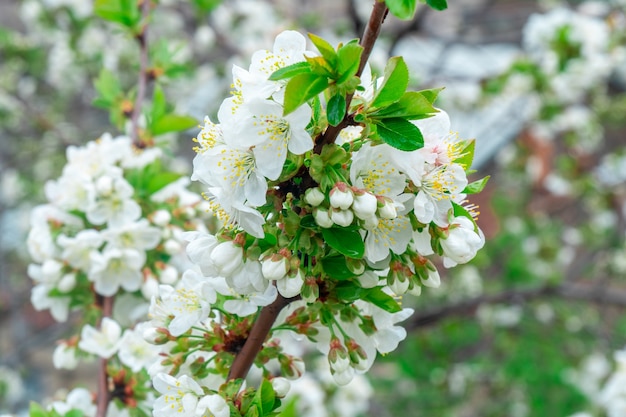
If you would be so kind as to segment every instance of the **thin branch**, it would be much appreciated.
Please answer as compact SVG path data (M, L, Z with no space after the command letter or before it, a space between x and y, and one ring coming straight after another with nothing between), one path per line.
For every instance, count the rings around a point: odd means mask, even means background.
M604 286L593 286L578 284L567 284L565 285L548 285L531 288L507 290L496 294L484 295L427 311L416 313L412 320L408 322L406 327L409 331L419 328L434 325L445 319L452 317L473 315L481 305L505 303L522 303L539 298L548 297L556 297L567 300L587 302L602 305L609 305L619 307L626 307L626 292L608 288Z
M143 101L145 100L146 90L148 78L148 67L149 63L148 48L148 38L147 34L148 22L148 18L150 11L150 0L143 0L141 6L141 10L143 22L143 26L141 32L136 36L140 49L139 57L140 61L138 80L137 95L135 101L131 118L131 136L134 146L141 148L145 147L140 134L139 119L141 113Z
M260 351L273 325L281 310L290 303L299 297L287 299L279 294L276 300L271 304L263 308L253 325L249 335L241 351L237 354L229 371L228 380L241 378L245 378L249 371L256 357Z
M109 359L103 358L99 361L97 377L97 408L96 417L106 417L108 406L111 399L111 394L109 390L107 370L108 360ZM100 325L103 318L110 317L112 313L114 297L102 297L102 317L100 321Z

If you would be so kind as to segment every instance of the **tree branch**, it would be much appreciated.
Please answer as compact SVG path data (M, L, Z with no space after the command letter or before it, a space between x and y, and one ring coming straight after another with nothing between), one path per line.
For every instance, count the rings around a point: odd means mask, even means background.
M246 377L256 357L260 351L276 319L283 308L300 297L287 299L278 294L277 299L271 304L263 308L254 323L247 339L242 349L236 356L230 369L227 380L231 380Z
M620 307L626 307L626 292L599 286L592 287L584 284L568 284L564 285L548 285L532 288L506 290L498 294L484 295L427 311L416 313L406 326L407 330L414 330L418 328L434 325L441 321L451 317L473 315L481 305L505 303L523 303L534 299L546 297L557 297L568 300L588 302L603 305L610 305Z
M97 374L97 408L96 417L106 417L108 406L111 399L111 394L109 390L107 370L108 359L102 357L99 362ZM102 317L100 320L100 325L103 318L110 317L112 313L114 297L102 297Z

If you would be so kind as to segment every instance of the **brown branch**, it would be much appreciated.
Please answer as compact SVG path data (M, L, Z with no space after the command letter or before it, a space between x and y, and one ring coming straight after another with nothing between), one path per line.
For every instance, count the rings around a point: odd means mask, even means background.
M481 305L505 303L513 303L517 304L527 302L534 299L546 297L556 297L567 300L587 302L602 305L610 305L618 307L626 307L626 292L608 288L604 286L593 286L578 284L567 284L563 285L548 285L532 288L506 290L498 294L484 295L427 311L416 313L406 326L407 330L414 330L418 328L435 325L441 321L451 317L474 315L477 310Z
M290 303L300 298L298 297L287 299L283 297L279 294L273 303L263 308L253 325L249 335L240 352L237 354L229 371L228 380L232 380L246 377L256 357L261 350L264 343L273 325L281 310Z
M142 104L145 99L148 76L148 67L149 63L148 50L148 38L147 34L148 22L148 18L150 11L150 0L143 0L141 6L141 10L143 22L143 26L140 33L135 36L139 44L140 50L139 56L140 62L138 81L137 93L131 117L131 136L134 146L141 148L145 147L141 137L139 123L139 118L141 114Z
M106 417L108 406L111 399L111 394L109 390L107 370L108 359L102 358L99 362L97 374L97 408L96 417ZM99 326L103 318L110 317L112 313L114 297L102 297L102 315Z

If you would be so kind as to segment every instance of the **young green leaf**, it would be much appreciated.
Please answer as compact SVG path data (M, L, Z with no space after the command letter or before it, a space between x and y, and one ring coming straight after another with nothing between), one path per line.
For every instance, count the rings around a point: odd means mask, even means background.
M311 40L322 56L328 63L331 67L335 67L337 60L337 54L334 49L332 45L322 38L314 34L310 33L308 35Z
M198 125L198 122L195 118L188 116L172 114L167 114L155 121L151 127L151 131L154 136L170 132L183 131L194 127Z
M261 410L262 416L268 415L274 408L276 398L276 394L272 385L268 380L264 379L256 393L255 398L258 402L257 403L261 406Z
M357 73L360 63L361 56L363 51L363 47L353 41L341 47L338 51L338 62L337 67L338 77L336 81L338 85L340 85L351 79Z
M409 77L408 68L402 57L391 57L385 68L384 75L384 79L372 103L372 107L378 108L386 106L400 99L404 94L408 85Z
M398 303L394 298L387 294L379 287L375 287L367 291L364 297L365 300L370 302L380 308L390 313L395 313L401 311L402 309Z
M290 79L285 89L284 108L284 115L291 113L301 105L326 89L329 83L327 77L311 73L303 73L297 75Z
M426 0L426 3L432 8L439 11L447 9L447 1L445 0Z
M303 61L279 69L270 75L269 80L274 81L291 78L298 74L311 72L311 65L308 61Z
M420 92L405 92L399 100L379 110L372 112L369 116L376 119L398 118L402 118L410 120L415 120L430 117L438 111L426 97Z
M453 213L455 217L465 217L472 221L472 222L474 226L474 231L478 233L478 227L472 215L462 206L454 202L452 202L453 209Z
M462 165L466 170L472 165L474 156L475 148L475 139L465 141L466 144L461 152L461 156L452 162Z
M321 262L325 272L330 278L338 280L346 280L351 278L356 275L352 272L351 272L346 263L346 258L341 255L337 255L339 256L334 256L323 258Z
M468 184L464 190L461 192L464 194L476 194L481 192L485 187L490 177L491 176L486 176L486 177Z
M424 146L424 140L421 132L415 125L403 118L391 118L376 122L377 130L378 134L384 142L397 149L404 151L411 151L419 149Z
M347 229L338 227L333 227L328 229L322 229L322 235L327 244L342 254L352 258L361 259L364 254L364 243L359 232L356 230Z
M384 0L387 6L392 14L400 19L407 20L412 19L416 11L417 5L417 0Z
M106 69L102 69L98 77L94 82L94 86L99 95L94 101L94 105L96 101L98 106L99 107L109 108L122 94L122 90L119 81L112 72Z
M167 185L170 184L181 177L181 175L173 172L161 172L156 175L150 178L147 187L147 191L149 195L150 195L158 191Z
M327 107L327 118L330 125L334 126L338 126L344 118L346 110L346 101L344 96L340 92L336 92L338 93L332 96L328 102Z
M98 16L106 20L121 24L123 26L133 29L141 19L141 15L138 5L138 0L96 0L94 6L94 13Z
M441 88L427 89L418 91L418 93L422 94L431 104L436 100L439 94L444 88L445 87L439 87Z

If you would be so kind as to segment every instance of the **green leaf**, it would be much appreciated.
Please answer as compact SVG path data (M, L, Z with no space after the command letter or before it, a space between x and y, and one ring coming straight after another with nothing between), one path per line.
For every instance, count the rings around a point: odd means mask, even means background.
M368 291L361 287L356 283L352 281L341 281L335 288L335 293L338 299L347 302L352 302L357 300L361 298L363 294Z
M478 227L472 215L462 206L454 202L452 202L453 212L454 216L457 217L465 217L472 221L472 222L474 226L474 231L478 233Z
M308 100L314 97L323 91L328 87L328 81L327 77L311 73L303 73L297 75L290 79L285 89L284 108L284 115L291 113Z
M392 57L389 60L385 68L383 82L378 91L372 103L372 107L376 107L378 108L386 106L400 99L404 94L408 85L409 77L408 68L402 57Z
M346 110L346 101L344 96L340 92L336 92L338 93L332 96L328 102L327 107L327 118L330 125L334 126L338 126L344 118Z
M466 141L467 143L463 149L460 154L461 156L455 159L453 162L461 165L467 170L472 165L474 156L475 148L475 139L471 139Z
M339 49L337 54L338 56L338 62L337 67L338 77L336 81L338 85L342 84L351 79L357 73L360 63L361 56L364 48L355 42L350 42Z
M464 194L476 194L481 192L485 187L487 183L490 178L490 176L486 176L486 177L468 184L464 190L461 192Z
M312 42L318 50L322 56L328 63L332 67L336 66L338 56L333 46L322 38L314 34L310 33L308 35Z
M326 243L340 253L351 258L361 259L364 254L364 243L359 232L355 230L337 227L334 227L326 229L322 229L322 234Z
M355 274L351 272L346 263L346 258L343 256L332 256L321 259L322 265L325 273L330 277L337 280L346 280L351 278L355 276Z
M94 6L94 13L103 19L117 23L129 28L134 28L141 19L141 15L138 5L138 0L96 0Z
M436 100L439 94L439 93L445 88L441 87L439 88L431 89L427 89L418 91L418 93L422 94L431 104Z
M100 107L108 107L118 99L122 94L122 90L119 81L111 71L103 68L100 72L98 77L94 82L94 86L99 95L96 99L100 103L105 105Z
M303 61L279 69L270 75L269 80L274 81L291 78L296 75L303 73L311 73L311 65L308 61Z
M181 177L181 175L173 172L161 172L151 177L149 180L146 190L150 195L158 191L167 185L175 181Z
M392 14L400 19L408 20L412 19L416 11L417 5L417 0L384 0L387 6Z
M426 3L432 8L439 11L447 9L447 1L445 0L426 0Z
M370 114L371 117L379 119L386 118L401 118L411 120L423 119L431 116L438 111L426 97L420 92L405 92L399 100L385 107Z
M377 131L379 135L384 142L397 149L404 151L411 151L419 149L424 146L424 140L421 132L414 124L402 118L390 118L377 122Z
M29 411L29 416L32 417L47 417L49 413L45 410L42 406L35 402L31 402L30 404Z
M261 415L264 416L268 415L272 411L273 411L276 399L276 395L272 385L269 381L264 379L261 384L256 394L255 399L261 408Z
M374 287L376 288L369 289L363 298L368 301L380 308L388 312L393 313L401 311L402 309L396 300L391 296L386 293L379 287Z
M160 119L166 112L167 108L167 104L166 100L165 95L161 87L157 84L154 89L152 102L151 113L150 111L151 122L153 123Z
M171 132L183 131L189 129L198 125L198 121L193 117L173 114L168 114L163 116L154 122L151 128L152 134L156 136L164 133Z
M278 417L298 417L298 413L297 406L298 398L299 397L295 396L294 397L290 399L288 403L283 408L281 411L277 416Z

